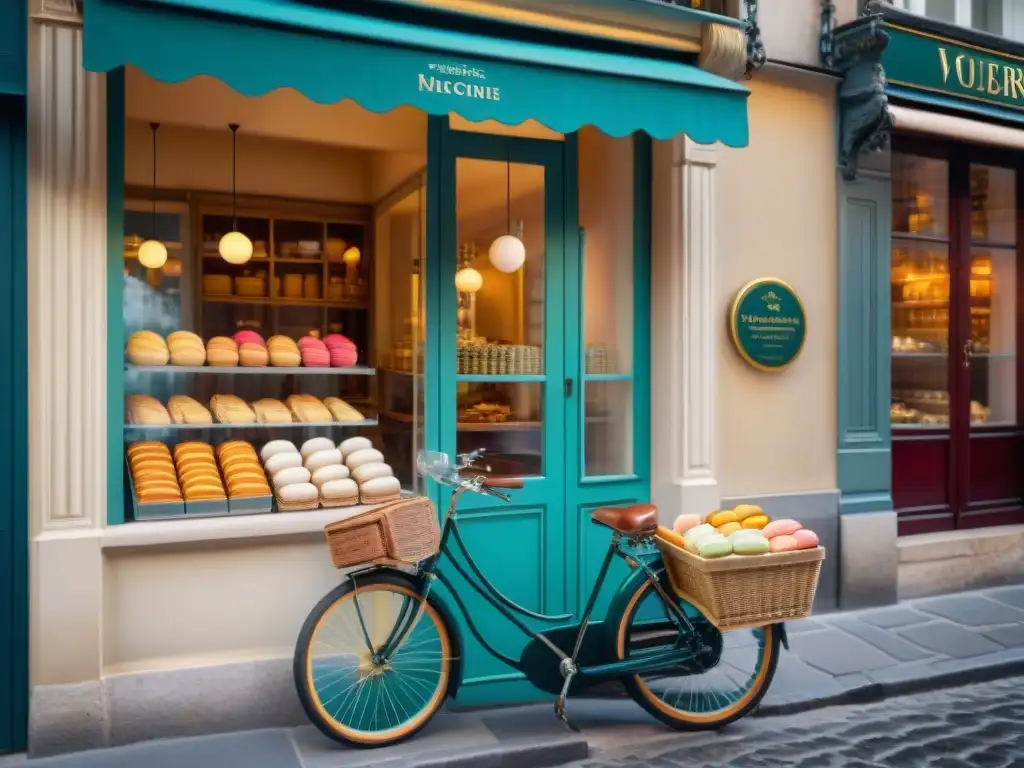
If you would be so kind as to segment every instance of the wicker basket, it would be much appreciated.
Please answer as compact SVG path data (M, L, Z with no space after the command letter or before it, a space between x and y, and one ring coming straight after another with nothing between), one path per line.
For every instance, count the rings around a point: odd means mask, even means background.
M750 556L736 555L713 559L702 558L658 537L656 541L661 553L671 582L676 591L699 610L721 631L749 628L810 616L822 562L826 556L823 548Z
M414 497L393 502L353 517L329 524L324 530L335 568L346 568L371 562L394 561L405 563L417 563L435 554L439 548L440 532L436 511L430 500L424 497Z

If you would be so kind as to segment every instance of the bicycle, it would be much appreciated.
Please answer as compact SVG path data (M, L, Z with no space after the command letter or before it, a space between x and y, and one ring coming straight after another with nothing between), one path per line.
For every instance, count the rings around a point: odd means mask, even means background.
M518 605L493 586L473 560L459 532L456 508L464 492L484 493L509 503L509 491L524 487L521 480L486 477L477 463L484 454L480 449L450 462L447 455L427 452L417 456L419 473L454 489L441 528L438 552L407 570L390 563L373 563L350 573L344 582L325 596L307 617L297 641L293 669L296 687L305 712L317 728L329 738L352 747L376 747L394 744L412 737L425 726L461 683L462 638L450 607L433 586L444 584L474 638L491 654L519 672L540 690L557 695L554 712L572 729L565 707L567 697L591 685L619 679L633 700L660 721L679 730L717 730L753 711L771 686L781 646L788 647L783 623L723 634L671 588L658 551L639 552L636 547L652 543L657 527L657 509L650 505L599 509L592 513L593 522L611 529L611 542L580 620L571 615L545 616ZM441 564L452 567L482 597L531 640L517 660L495 649L476 625ZM631 570L614 595L604 622L590 621L597 599L614 557L623 558ZM723 689L684 693L681 685L699 680L718 680ZM750 668L725 655L727 640L739 639ZM528 619L555 625L539 632L525 624ZM451 556L452 541L466 564ZM337 629L328 622L341 616Z

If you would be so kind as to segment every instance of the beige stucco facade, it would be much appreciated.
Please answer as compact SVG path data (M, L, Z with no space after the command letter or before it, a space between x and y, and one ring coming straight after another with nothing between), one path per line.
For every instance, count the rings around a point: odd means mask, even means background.
M32 748L37 754L163 736L302 722L291 680L291 654L302 620L315 602L339 580L323 543L322 526L338 516L332 512L107 526L106 276L107 272L105 87L103 78L81 70L78 20L71 14L37 15L32 25L30 220L30 334L57 342L31 347L31 616ZM652 495L667 522L682 510L709 511L736 497L763 497L780 509L792 507L826 538L835 530L835 181L835 82L830 78L769 68L750 83L750 146L744 150L697 146L682 137L655 146L652 281ZM793 284L807 305L808 341L795 365L781 374L758 373L739 360L726 333L726 315L736 291L752 278L777 276ZM147 176L131 162L131 145L146 140L143 134L129 138L129 180L144 184ZM172 144L190 139L180 130L171 136ZM834 578L824 604L834 603Z

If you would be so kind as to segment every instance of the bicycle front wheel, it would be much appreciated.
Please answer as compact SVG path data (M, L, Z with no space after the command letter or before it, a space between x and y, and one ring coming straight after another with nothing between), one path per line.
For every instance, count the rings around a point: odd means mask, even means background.
M780 651L780 630L774 625L722 633L697 611L680 599L677 604L685 609L694 629L694 637L683 635L669 617L668 609L648 580L644 580L630 597L621 615L612 624L616 629L613 652L618 660L625 660L663 652L674 647L692 647L698 649L690 660L673 668L626 676L622 680L631 697L654 717L678 730L693 731L717 729L745 716L755 709L772 683ZM676 594L662 569L657 572L666 593L674 598Z
M344 744L359 747L387 746L410 738L428 723L446 699L453 661L451 636L442 617L407 579L383 572L360 576L357 589L350 579L323 598L306 620L297 643L293 667L297 692L308 717L324 735ZM386 659L379 653L399 626L410 626L402 641Z

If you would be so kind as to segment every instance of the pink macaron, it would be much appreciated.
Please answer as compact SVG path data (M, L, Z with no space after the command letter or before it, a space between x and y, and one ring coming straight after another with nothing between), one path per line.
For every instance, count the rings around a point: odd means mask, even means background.
M258 333L251 330L243 330L235 333L232 339L240 346L247 343L255 344L266 347L265 339Z
M330 364L330 353L324 348L319 348L308 346L300 351L303 365L309 367L328 367Z
M350 367L356 364L358 357L358 351L356 345L351 340L344 336L339 334L332 334L325 339L325 343L331 355L331 365L335 367Z

